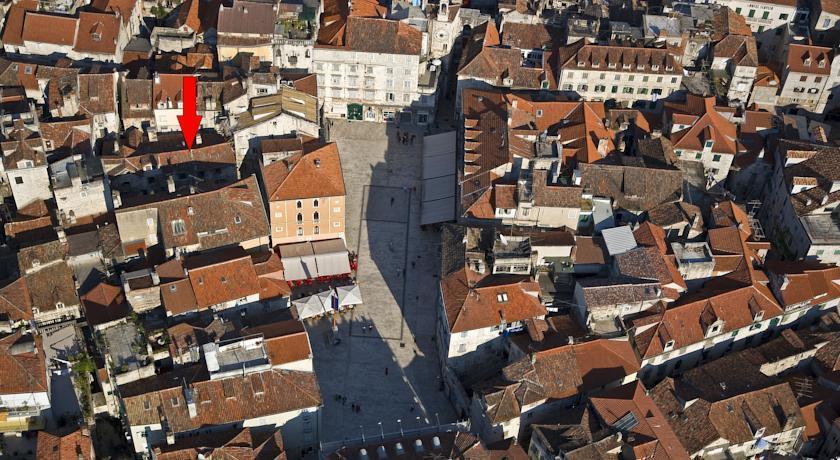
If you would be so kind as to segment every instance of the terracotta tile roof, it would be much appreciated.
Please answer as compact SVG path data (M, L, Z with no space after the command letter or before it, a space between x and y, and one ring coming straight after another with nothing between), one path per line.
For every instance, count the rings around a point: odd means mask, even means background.
M5 25L2 36L3 43L13 45L23 45L23 33L26 11L37 11L38 6L38 2L34 0L22 0L12 4L6 17L5 21Z
M783 306L790 306L806 302L811 306L829 302L840 297L840 267L817 264L811 264L805 261L800 261L793 263L787 263L783 261L768 261L766 267L768 273L787 280L785 288L779 291L779 299Z
M681 74L682 68L670 50L658 48L647 48L611 45L584 44L576 52L560 63L561 68L571 70L598 70L618 72L641 72L654 74L675 75Z
M106 73L102 74L78 74L79 101L80 111L87 116L112 113L117 115L116 88L116 81L117 75L114 73Z
M55 152L56 155L63 156L73 154L82 154L91 152L91 120L87 118L75 119L77 120L45 121L40 122L39 126L41 134L45 142L49 142L52 146L51 152Z
M782 315L783 311L776 302L772 295L766 287L756 284L719 292L702 292L695 296L687 297L670 306L658 316L658 320L651 325L648 320L645 327L636 331L638 349L642 357L649 358L663 353L666 343L673 341L673 349L679 349L705 340L707 332L717 320L723 321L718 333L725 334L754 323L756 315L761 312L762 321Z
M736 255L744 253L742 242L742 235L737 227L723 227L719 228L713 228L708 230L709 245L712 250L713 254L720 255Z
M218 19L218 33L223 34L244 34L273 35L275 22L277 18L277 7L272 3L267 3L244 0L236 0L231 7L226 7L222 5L219 10Z
M715 204L711 210L711 225L717 228L722 227L736 227L748 236L752 233L748 216L744 209L739 205L730 200L726 200Z
M607 263L608 257L605 244L602 238L598 237L588 237L580 236L575 238L574 260L576 264L590 264L603 265Z
M42 312L54 311L57 307L56 303L62 303L66 307L79 306L79 300L77 296L73 271L64 260L41 267L36 271L24 276L29 296L30 305Z
M563 31L558 27L540 23L536 24L509 22L505 22L502 26L501 45L524 50L545 49L550 49L559 46L562 42L561 36Z
M830 48L811 45L797 44L789 44L787 51L787 63L788 70L794 72L824 75L830 75L831 71L831 64L833 57L833 52Z
M234 259L218 261L209 265L205 265L188 269L188 277L197 302L197 306L201 309L207 308L224 302L231 301L252 295L260 291L259 282L250 257L246 255Z
M737 13L732 9L726 6L722 6L714 11L712 21L712 40L716 41L720 40L729 35L752 36L752 32L743 15Z
M836 383L840 382L840 338L833 338L830 342L818 349L814 357L814 360L817 366L821 371L821 377Z
M688 94L686 103L672 103L666 102L666 113L673 117L680 115L693 117L693 121L686 123L679 119L680 124L690 124L690 127L671 133L670 138L675 149L682 149L702 151L707 141L714 141L712 152L735 155L741 151L742 147L738 142L736 125L719 113L715 106L715 97L704 97Z
M665 256L657 247L640 247L621 254L617 254L614 259L617 270L623 276L658 281L662 286L675 285L678 291L684 291L688 289L683 278L670 258Z
M768 66L762 65L758 66L754 83L754 86L770 87L774 87L778 88L780 85L780 79L777 73Z
M345 41L345 46L349 49L360 52L386 54L419 55L421 51L422 34L415 28L401 21L394 21L375 18L366 18L350 16L347 21L347 25Z
M323 147L307 154L297 154L284 160L275 162L264 167L262 171L266 190L269 201L278 201L322 197L345 196L345 186L341 166L341 161L336 143L330 143Z
M733 445L751 442L755 439L753 430L759 427L765 428L765 437L804 426L804 421L795 397L788 382L761 389L750 391L729 398L718 400L707 400L705 396L684 409L678 398L677 381L667 378L652 389L651 396L663 413L674 414L667 419L680 441L689 453L693 454L710 445L719 439L724 439Z
M840 150L836 147L821 146L814 144L808 144L798 151L788 151L786 156L791 157L801 154L807 159L800 162L794 163L784 168L784 177L790 191L796 178L811 178L816 179L818 185L801 191L790 196L791 203L796 213L801 216L822 208L828 204L840 201L840 191L831 192L832 184L836 181L840 181Z
M740 66L757 67L759 62L755 38L751 36L732 35L728 35L714 45L713 48L714 57L731 59L736 65Z
M441 285L449 328L452 333L491 327L505 322L510 323L545 316L546 312L538 297L540 286L529 278L513 276L494 275L476 279L479 275L465 268L442 278ZM474 282L474 287L469 286Z
M78 25L75 40L74 50L84 53L99 54L116 54L118 42L121 26L121 22L119 17L111 13L102 13L86 12L82 11L79 15Z
M520 136L536 137L540 132L552 137L556 136L561 141L563 162L576 161L592 163L616 151L614 140L616 134L603 124L606 117L604 104L597 102L571 102L559 100L549 101L535 101L526 96L506 95L508 105L507 109L510 131L507 138L511 141L510 149L514 155L530 158L535 155L534 145L533 141L523 142ZM521 144L524 149L516 148Z
M217 27L218 14L222 0L186 0L180 4L175 23L176 28L186 27L195 33L202 33Z
M547 399L552 400L561 399L590 392L608 384L618 381L639 370L639 362L634 353L630 344L624 340L597 339L592 341L574 344L536 352L530 356L526 356L506 366L499 375L475 386L474 390L482 395L487 405L487 416L494 425L520 416L524 407Z
M269 233L269 226L258 185L253 175L243 180L216 190L163 200L148 204L117 209L117 216L123 213L147 209L157 209L158 218L161 223L162 241L165 248L175 248L199 244L203 250L235 244L257 238L267 237ZM179 219L184 222L184 232L176 234L172 222Z
M255 433L247 428L236 428L188 437L177 440L175 444L154 446L154 457L159 460L194 460L199 458L257 460L286 460L287 457L281 433L278 429L265 433L259 432Z
M569 208L579 209L580 205L582 190L580 187L574 187L548 184L548 170L535 170L533 174L533 180L532 189L534 205L542 207Z
M23 40L38 43L46 43L64 46L72 46L74 44L78 22L76 18L69 16L50 15L41 13L31 12L26 12L25 17L25 23L22 35Z
M468 43L465 45L458 71L459 78L474 78L491 81L494 86L510 86L516 88L541 89L545 81L549 85L549 89L556 89L556 80L553 68L556 64L557 56L551 51L544 52L542 62L537 65L525 64L520 50L513 48L507 48L497 47L501 44L498 31L491 20L473 29ZM506 84L505 79L510 79L510 83Z
M127 419L132 426L158 424L165 417L173 431L177 433L194 430L209 425L219 425L270 416L320 406L322 402L319 387L314 373L282 370L272 370L210 381L203 363L181 370L139 380L120 387L124 402ZM194 392L196 416L191 418L185 399L182 381Z
M664 203L648 211L648 217L653 224L662 227L674 225L681 223L687 223L691 226L695 226L699 228L703 228L703 223L702 214L699 207L687 202L680 201L672 203Z
M644 221L633 233L634 237L639 246L656 247L661 253L666 254L670 252L670 248L665 239L665 231L660 227L648 221Z
M48 392L47 371L41 336L23 335L21 331L0 338L0 380L0 395L6 395ZM31 343L35 344L31 347L27 347Z
M590 193L594 196L611 198L615 201L614 207L635 211L645 211L653 208L663 203L678 201L682 195L683 173L678 169L656 169L631 165L633 166L616 165L604 163L592 164L580 163L578 167L581 174L581 184L586 192Z
M94 459L92 441L89 432L86 428L80 428L70 433L61 436L42 431L37 431L37 442L36 458L60 460L90 460Z
M88 323L94 326L118 320L126 317L130 314L132 310L125 297L122 287L109 284L103 281L86 293L80 299L84 308L85 316Z
M345 36L349 17L386 18L388 14L388 8L382 5L376 0L356 0L351 3L347 0L325 0L323 3L323 11L317 41L318 45L345 46Z
M93 0L90 5L93 10L100 12L109 12L118 15L127 26L130 21L137 4L137 0Z
M686 460L690 458L675 432L668 423L668 419L647 393L647 389L638 380L618 388L611 389L590 398L590 403L602 422L614 429L621 431L623 442L630 446L635 454L635 458L680 459ZM631 414L638 421L632 428L624 429L622 425L618 424Z

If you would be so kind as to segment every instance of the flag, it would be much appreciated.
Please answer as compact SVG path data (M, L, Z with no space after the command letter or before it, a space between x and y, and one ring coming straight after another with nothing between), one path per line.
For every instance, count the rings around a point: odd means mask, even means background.
M333 310L337 312L339 309L339 299L337 289L333 288L331 298L331 306Z

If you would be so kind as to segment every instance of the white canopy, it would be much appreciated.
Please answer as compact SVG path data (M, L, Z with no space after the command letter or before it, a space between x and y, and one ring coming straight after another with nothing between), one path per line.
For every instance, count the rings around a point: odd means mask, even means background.
M292 281L317 278L323 276L331 276L347 274L351 272L348 253L343 241L339 239L288 244L279 246L282 261L286 280Z
M297 308L299 316L302 319L325 314L332 313L331 302L332 291L327 290L317 294L299 299L292 302ZM362 298L360 289L357 285L337 286L336 289L339 300L339 310L344 307L358 305L362 303Z

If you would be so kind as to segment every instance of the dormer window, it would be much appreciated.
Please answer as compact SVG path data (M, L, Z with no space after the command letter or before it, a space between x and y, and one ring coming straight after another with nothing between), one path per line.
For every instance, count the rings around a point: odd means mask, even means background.
M764 312L763 310L759 310L759 311L755 313L754 318L754 322L761 322L764 316Z
M507 293L503 292L497 294L497 299L498 303L504 303L508 302L508 297Z
M65 308L65 304L62 302L56 302L55 305L57 309L61 309Z
M237 214L234 218L234 223L237 224L241 224L241 217L238 215Z
M675 341L673 340L669 340L664 346L664 351L668 351L673 350L673 349L675 345Z
M580 59L577 63L577 66L580 67L584 67L585 65L585 61L581 60Z
M820 60L818 63L818 67L820 68L824 68L825 66L825 60Z
M631 69L631 64L627 63L626 63L624 64L623 65L623 69L627 70Z
M651 68L654 71L658 71L659 69L659 65L652 65Z
M194 209L191 205L187 210L188 211L188 215L194 215Z
M806 58L804 61L804 65L806 66L810 66L811 64L811 60L810 58Z
M615 63L608 63L608 68L613 69L615 69L617 66L617 64Z
M537 111L536 109L536 117L538 117L538 118L543 116L543 111L542 109L538 109Z
M176 219L171 222L173 234L177 236L182 235L186 233L185 222L181 219Z

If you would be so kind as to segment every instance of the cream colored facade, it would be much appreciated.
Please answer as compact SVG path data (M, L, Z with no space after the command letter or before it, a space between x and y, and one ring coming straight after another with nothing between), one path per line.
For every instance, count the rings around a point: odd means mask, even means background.
M315 240L333 239L338 238L344 239L345 225L345 196L340 196L311 198L295 200L272 201L269 205L271 227L272 245Z

